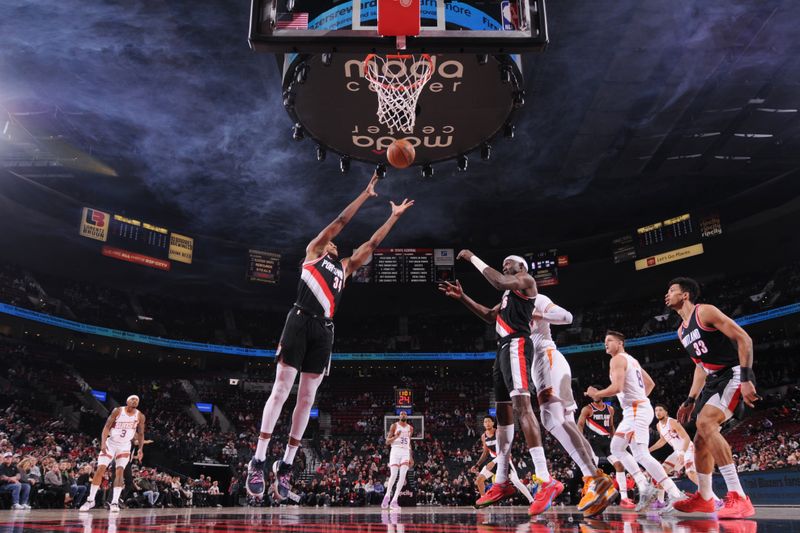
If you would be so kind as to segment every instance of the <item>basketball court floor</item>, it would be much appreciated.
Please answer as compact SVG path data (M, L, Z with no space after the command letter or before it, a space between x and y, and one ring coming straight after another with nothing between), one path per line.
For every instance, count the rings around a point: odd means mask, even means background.
M712 532L729 533L800 532L800 508L760 506L754 519L718 521L702 515L685 515L678 517L660 517L657 513L641 514L612 510L605 513L601 519L586 520L572 507L557 507L534 519L528 518L525 507L501 507L479 510L463 507L416 507L390 513L376 507L364 508L241 508L145 509L124 510L115 516L102 509L86 513L62 510L0 511L0 532L52 531L57 532L140 532L159 531L182 532L271 532L354 533L358 532L415 533L442 532L446 533L497 532L521 533L576 532L581 533L604 532L645 533L664 531L676 533Z

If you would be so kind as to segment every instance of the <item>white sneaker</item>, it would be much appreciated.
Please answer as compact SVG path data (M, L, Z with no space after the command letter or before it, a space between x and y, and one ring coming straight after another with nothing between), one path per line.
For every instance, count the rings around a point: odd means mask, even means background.
M18 504L13 504L11 508L13 510L23 510L24 508L23 506L17 503Z
M85 512L89 511L95 507L95 501L93 500L87 500L79 509L80 512Z
M24 510L29 510L33 508L28 504L22 504L22 508L23 506Z
M663 516L665 515L669 515L673 514L677 512L674 507L674 503L687 499L689 497L682 491L680 497L676 498L669 498L668 504L663 508L659 510L659 514Z
M652 484L648 483L646 486L646 490L642 491L639 496L639 501L635 509L636 512L640 512L649 508L650 505L657 495L657 490Z
M110 504L109 511L112 513L118 513L120 512L120 508L118 503L111 502L113 503Z

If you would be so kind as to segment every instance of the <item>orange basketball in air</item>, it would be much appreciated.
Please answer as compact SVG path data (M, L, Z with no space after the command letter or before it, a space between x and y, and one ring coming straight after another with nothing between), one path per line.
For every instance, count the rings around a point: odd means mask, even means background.
M408 167L414 162L415 156L415 149L411 143L402 139L394 141L388 148L387 153L388 162L394 167L400 169Z

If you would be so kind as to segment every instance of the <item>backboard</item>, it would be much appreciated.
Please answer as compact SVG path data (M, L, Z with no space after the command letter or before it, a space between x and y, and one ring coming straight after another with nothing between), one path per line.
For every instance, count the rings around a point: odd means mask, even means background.
M395 37L381 35L378 30L379 2L392 3L410 3L412 0L252 0L249 41L252 47L260 51L279 53L323 53L346 52L361 53L394 51L399 48ZM419 8L420 18L416 36L412 30L403 48L413 52L440 53L522 53L541 49L547 44L547 26L544 0L414 0L414 6Z

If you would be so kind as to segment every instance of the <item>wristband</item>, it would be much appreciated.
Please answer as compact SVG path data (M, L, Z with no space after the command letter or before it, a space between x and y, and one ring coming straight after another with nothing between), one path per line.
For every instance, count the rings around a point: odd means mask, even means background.
M474 255L470 258L470 262L483 274L484 270L488 268L488 265L475 255Z
M686 406L695 404L696 400L696 398L691 396L688 396L686 400L684 401L684 405L686 405Z
M752 368L748 367L740 367L740 378L741 382L754 382L755 378Z

